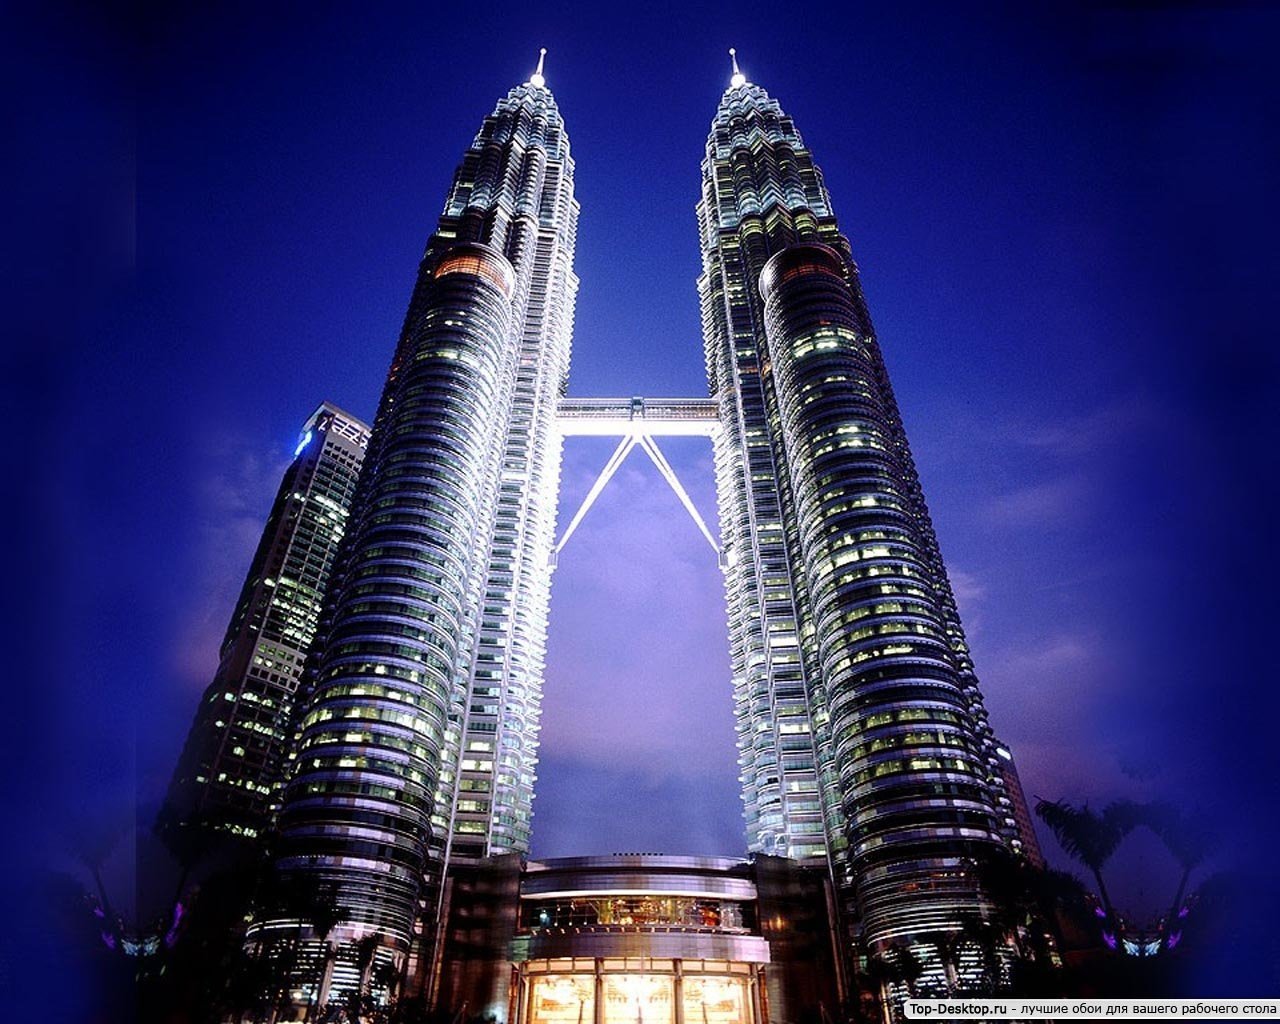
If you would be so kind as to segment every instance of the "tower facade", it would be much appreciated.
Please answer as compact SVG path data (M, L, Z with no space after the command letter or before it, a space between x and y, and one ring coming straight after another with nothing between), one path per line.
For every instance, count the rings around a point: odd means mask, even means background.
M699 280L707 374L722 420L715 451L742 789L750 850L794 858L827 857L868 952L904 943L924 951L925 966L942 970L929 951L967 915L983 915L987 906L968 864L1020 845L1000 765L953 596L847 241L841 234L820 172L792 121L769 95L738 72L714 116L704 158L698 217L704 269Z
M577 213L568 135L540 70L498 102L462 158L436 229L429 239L378 410L345 545L329 597L308 707L299 722L296 765L280 815L276 864L283 874L319 887L341 921L334 936L376 936L400 959L429 912L445 861L528 851L560 450L553 417L567 378L576 280L572 269ZM284 916L258 923L259 940L292 927Z
M770 949L787 950L786 914L763 915L750 948L733 944L755 926L714 901L645 879L657 862L621 866L636 876L593 878L584 893L601 901L588 921L571 890L547 890L546 917L518 919L514 904L489 915L494 932L529 934L527 970L512 990L506 939L454 970L442 958L478 943L475 907L517 899L529 836L563 435L617 433L623 441L560 542L561 546L631 446L643 446L718 551L725 578L739 762L749 846L769 892L802 891L844 930L830 947L835 974L854 939L867 954L889 958L904 947L923 969L914 991L944 993L990 974L982 951L955 952L993 910L979 883L978 862L1023 851L1016 774L989 727L962 626L852 257L812 154L778 103L736 71L715 115L704 155L698 217L703 266L698 282L710 399L565 400L577 279L572 270L578 212L568 135L540 68L498 102L462 158L436 229L428 240L356 485L323 610L309 590L304 615L272 601L300 646L250 652L268 670L284 657L299 670L309 640L307 691L292 724L292 763L273 832L279 901L261 907L248 938L311 1007L364 991L375 963L462 1012L477 994L529 1024L536 994L608 983L605 973L637 974L672 1008L683 998L684 959L741 961L757 989L749 1020L767 1019ZM660 429L713 436L721 531L717 546L652 440ZM284 577L261 552L250 581L279 595ZM634 897L668 902L657 918L648 902L615 921L613 903ZM709 945L668 939L669 926L707 930ZM619 963L558 973L581 952ZM539 930L588 929L581 948ZM596 1021L632 1020L597 1005ZM778 962L812 959L796 946ZM245 597L236 621L253 619Z
M181 844L183 833L222 833L254 840L265 831L278 808L290 738L290 720L307 653L316 633L323 598L346 523L369 436L366 424L326 401L304 423L294 457L283 478L220 649L220 662L213 680L203 696L176 769L158 825L162 835Z

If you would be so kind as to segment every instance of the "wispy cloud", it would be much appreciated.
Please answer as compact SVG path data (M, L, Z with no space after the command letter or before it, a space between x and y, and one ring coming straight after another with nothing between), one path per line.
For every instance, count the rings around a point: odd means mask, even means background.
M217 449L204 453L205 474L195 482L202 517L196 527L190 605L186 610L173 653L173 667L183 682L197 688L207 684L217 663L218 648L281 479L290 461L283 451L262 452L245 438L221 436Z
M954 595L964 610L977 607L987 595L987 587L977 575L962 569L953 567L948 571Z
M1050 679L1062 679L1067 672L1077 672L1087 667L1101 656L1097 641L1090 638L1068 634L1048 637L1033 647L1021 647L1007 651L1000 658L1000 668L1004 673L1032 680Z
M735 776L656 776L642 769L600 760L544 755L539 767L540 783L534 805L533 854L540 857L637 852L741 856L744 845L744 827Z
M1033 427L1009 431L1009 438L1015 442L1067 459L1090 455L1125 442L1136 435L1146 435L1170 426L1170 418L1154 399L1140 391L1120 396L1103 406L1054 422L1039 422Z
M1116 771L1118 762L1133 753L1120 745L1125 741L1114 722L1116 694L1124 683L1124 671L1098 635L1063 632L995 650L984 656L979 666L987 701L998 731L1014 751L1028 793L1055 798L1108 800L1120 796L1142 797L1141 783Z
M1083 475L1073 474L1066 476L1016 489L992 497L984 504L983 511L987 517L1004 526L1050 526L1069 518L1090 498L1089 482Z
M952 567L947 571L953 594L970 638L977 636L981 631L983 605L988 592L985 583L975 574L957 567Z
M1133 732L1134 723L1120 716L1118 694L1128 674L1123 660L1114 656L1102 634L1062 631L996 650L980 666L994 726L1013 751L1028 801L1061 799L1100 808L1117 799L1168 798L1167 782L1158 770L1134 771L1144 754ZM1120 906L1143 915L1164 907L1177 880L1168 857L1138 834L1125 843L1118 857L1108 866L1107 879ZM1068 860L1045 828L1039 829L1044 851L1056 866L1079 871L1078 866Z

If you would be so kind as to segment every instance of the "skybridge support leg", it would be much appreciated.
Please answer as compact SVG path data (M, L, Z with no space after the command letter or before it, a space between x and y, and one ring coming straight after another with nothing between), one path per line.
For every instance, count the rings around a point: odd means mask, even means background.
M639 443L648 455L675 493L716 555L720 556L720 549L701 516L670 465L652 437L648 435L641 435Z
M717 557L722 560L723 553L671 466L651 435L643 433L627 433L621 440L584 499L549 558L549 565L556 566L559 555L588 512L632 449L638 445L644 450L663 478L672 489Z
M633 447L638 443L635 435L629 435L623 437L594 483L551 554L549 562L552 566L556 565L559 553L565 546L587 513Z

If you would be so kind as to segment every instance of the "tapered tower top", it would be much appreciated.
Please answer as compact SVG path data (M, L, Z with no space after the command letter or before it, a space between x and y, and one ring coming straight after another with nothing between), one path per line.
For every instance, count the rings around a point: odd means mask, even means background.
M529 83L535 87L540 88L545 88L545 78L543 74L545 56L548 50L545 47L541 48L537 66L535 71L529 79Z
M731 58L732 70L732 74L730 84L731 88L737 88L746 84L747 80L744 74L742 74L739 68L736 57L736 48L730 47L728 51Z

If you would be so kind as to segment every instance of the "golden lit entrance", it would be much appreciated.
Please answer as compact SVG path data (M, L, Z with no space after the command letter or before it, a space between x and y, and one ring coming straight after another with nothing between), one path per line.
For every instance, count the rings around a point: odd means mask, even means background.
M644 957L579 959L529 960L515 965L519 980L513 991L515 1005L511 1019L519 1024L762 1024L760 992L763 981L760 965L728 961L664 959Z

